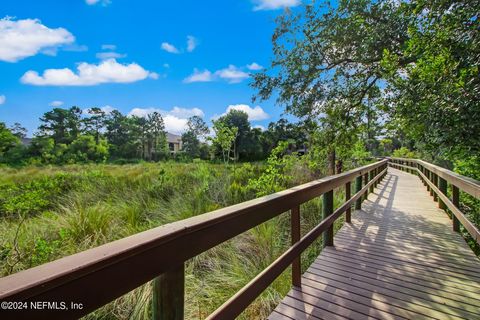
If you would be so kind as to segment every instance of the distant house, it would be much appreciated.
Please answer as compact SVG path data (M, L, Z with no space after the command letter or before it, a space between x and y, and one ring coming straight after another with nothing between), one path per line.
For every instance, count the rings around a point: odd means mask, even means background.
M179 152L182 148L182 143L181 136L179 135L172 134L167 132L167 139L168 147L171 153L175 153Z
M22 138L20 139L22 144L26 146L29 146L31 144L32 140L32 138Z

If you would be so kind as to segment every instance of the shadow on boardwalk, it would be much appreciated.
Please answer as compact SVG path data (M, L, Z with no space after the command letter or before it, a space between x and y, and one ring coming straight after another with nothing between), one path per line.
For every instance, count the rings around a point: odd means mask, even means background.
M452 225L448 216L441 210L416 176L389 167L389 172L382 182L363 204L363 208L353 213L352 224L345 224L335 236L334 246L325 248L303 276L301 288L292 288L268 319L480 319L480 261L471 251L460 235L452 231Z

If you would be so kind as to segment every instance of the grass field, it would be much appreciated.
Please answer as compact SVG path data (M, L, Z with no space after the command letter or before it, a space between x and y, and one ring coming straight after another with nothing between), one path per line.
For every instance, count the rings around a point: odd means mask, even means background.
M257 179L264 170L264 164L240 164L228 167L207 163L197 163L185 164L169 162L155 164L147 163L128 165L79 165L52 167L0 168L0 272L3 276L47 262L161 225L183 219L254 198L261 190L255 189L249 181ZM186 262L186 319L203 319L256 275L284 251L290 244L289 214L284 214ZM149 283L116 300L86 317L90 319L139 319L148 318L150 313L151 284ZM249 319L265 318L290 287L290 274L288 270L243 313L242 318ZM309 230L321 220L321 199L316 199L302 205L302 235ZM285 174L294 177L284 187L312 180L316 176L301 164L291 165ZM302 261L305 268L319 252L321 243L317 242L304 253ZM338 190L335 197L336 206L342 201L343 193ZM342 224L339 220L336 229Z

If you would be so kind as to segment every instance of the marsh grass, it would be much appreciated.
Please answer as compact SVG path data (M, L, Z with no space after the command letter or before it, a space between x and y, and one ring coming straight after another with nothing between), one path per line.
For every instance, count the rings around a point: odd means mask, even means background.
M242 164L235 167L205 163L182 164L170 162L154 164L146 163L130 165L77 165L58 167L29 167L21 169L0 168L0 274L4 276L149 229L254 198L259 190L250 189L249 180L258 178L263 169L261 164ZM203 319L228 299L285 251L290 246L290 214L286 212L186 262L186 294L185 299L187 319ZM150 317L152 289L151 283L147 283L86 316L85 319L145 319ZM239 319L264 319L291 288L290 268L281 275L245 310ZM305 234L321 221L322 198L317 198L301 205L301 234ZM303 166L294 164L291 185L303 183L313 179L314 175ZM321 250L321 239L317 241L302 254L302 269L306 270ZM335 190L335 206L341 205L344 198L344 190ZM335 224L335 230L341 227L342 219Z

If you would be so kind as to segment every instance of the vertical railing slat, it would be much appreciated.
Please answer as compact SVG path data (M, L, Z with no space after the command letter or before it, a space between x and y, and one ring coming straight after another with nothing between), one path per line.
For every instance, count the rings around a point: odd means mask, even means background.
M326 219L329 216L333 213L333 190L331 190L323 194L322 199L323 199L322 206L322 220ZM323 246L333 246L333 222L323 234Z
M351 197L351 183L350 181L346 183L345 188L345 200L348 201ZM345 220L347 223L351 223L351 206L349 206L346 211Z
M296 206L291 209L291 241L292 245L299 241L301 237L300 220L300 206ZM292 263L292 285L296 287L301 287L301 257L300 255L294 259Z
M162 274L153 280L152 318L154 320L184 320L184 298L185 276L184 264L182 263L175 268Z

